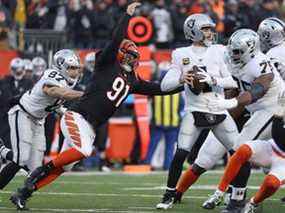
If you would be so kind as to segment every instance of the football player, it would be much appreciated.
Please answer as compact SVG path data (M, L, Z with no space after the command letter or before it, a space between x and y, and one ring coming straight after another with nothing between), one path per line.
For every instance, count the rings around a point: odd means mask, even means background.
M167 184L167 188L160 203L155 207L158 209L166 209L171 208L176 199L180 199L181 194L192 184L197 180L202 173L214 166L217 161L226 153L226 150L232 150L234 140L238 135L238 131L235 123L229 113L224 109L213 111L207 107L207 99L214 100L220 97L224 97L224 88L235 88L238 86L231 76L224 62L224 53L225 47L222 45L213 44L215 24L210 17L204 14L193 14L187 18L184 24L184 29L185 37L194 43L189 46L176 49L172 54L172 64L168 72L162 81L162 86L165 90L172 89L181 84L180 79L186 79L185 88L185 96L186 102L185 109L186 113L182 120L178 140L178 144L176 152L170 167ZM216 140L208 138L202 147L195 162L185 173L181 181L179 191L176 195L176 185L182 171L183 162L201 133L205 129L210 129L217 139L223 143L223 145ZM197 91L191 80L187 75L193 71L194 67L198 67L199 71L195 74L191 73L193 78L199 76L200 82L206 84L202 91Z
M33 65L31 60L29 59L23 59L25 72L25 78L28 79L32 80L33 76Z
M218 186L217 194L223 194L227 189L231 181L235 178L239 171L242 166L248 161L256 165L264 167L269 169L267 175L266 175L262 184L258 191L249 201L242 212L245 213L253 213L258 212L258 206L267 198L273 195L280 187L283 183L285 179L285 150L284 137L285 131L284 127L285 105L285 97L283 93L279 98L279 102L283 109L282 109L274 115L272 122L272 139L266 140L257 140L249 141L239 147L232 157L230 158L226 168Z
M242 29L237 31L230 37L227 48L227 57L231 72L238 82L239 87L241 91L238 97L226 100L226 99L219 98L215 100L209 100L208 105L209 109L214 110L231 109L240 106L245 106L247 110L251 113L251 117L245 125L235 143L235 150L242 144L250 140L265 140L271 138L271 130L273 115L280 110L280 106L277 103L279 94L283 91L284 83L278 72L271 62L269 58L260 51L259 38L258 34L251 30L247 29ZM232 183L232 193L229 204L223 212L240 212L244 205L247 180L250 174L250 166L249 162L245 162L241 168L239 174ZM220 203L223 193L216 191L208 200L204 202L203 207L209 209L213 208Z
M54 55L55 61L52 68L45 71L43 75L33 88L22 95L18 103L10 109L8 113L10 130L11 144L13 152L13 159L0 171L0 189L3 189L13 178L18 171L22 168L27 171L32 170L42 165L43 158L46 145L44 126L45 117L51 112L59 108L64 100L69 100L76 99L82 96L82 92L75 91L71 89L75 84L78 76L80 65L79 58L72 50L60 50ZM60 61L56 60L60 57Z
M93 152L92 147L95 136L94 130L107 122L130 93L135 93L147 95L159 95L175 93L184 90L181 86L170 92L163 92L159 83L145 81L139 78L134 71L138 65L139 59L139 54L138 49L134 42L124 39L126 34L129 21L136 9L141 4L138 2L133 2L127 8L126 12L113 32L112 40L100 51L96 55L94 75L92 75L92 84L88 85L83 96L73 108L65 113L61 119L61 130L68 143L69 148L62 152L54 159L43 166L39 167L33 171L25 182L24 187L20 188L11 198L12 202L20 209L24 209L27 200L34 191L38 190L51 182L64 172L64 166L82 159L89 156Z
M285 53L284 55L285 49L285 33L284 28L285 30L285 23L281 20L277 18L273 17L263 20L259 25L257 33L259 34L260 38L261 46L263 51L266 52L266 55L269 56L274 65L280 73L281 77L285 80L285 67L284 63L285 59ZM285 197L280 200L285 203Z
M41 57L38 56L32 59L33 71L33 79L34 83L36 82L40 79L47 67L47 64L45 60Z

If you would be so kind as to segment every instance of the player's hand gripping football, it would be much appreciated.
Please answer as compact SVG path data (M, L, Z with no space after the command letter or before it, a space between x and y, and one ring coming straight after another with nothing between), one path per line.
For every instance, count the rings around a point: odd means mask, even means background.
M193 84L194 76L194 74L187 72L185 73L181 73L179 81L181 84L187 83L185 84Z
M208 73L201 69L198 69L200 70L196 73L198 74L203 78L198 81L201 83L206 83L211 86L213 86L217 84L217 82L215 78L211 77Z
M127 10L127 14L131 16L133 16L136 9L136 8L140 6L142 4L139 2L135 2L131 3L129 6L128 4Z

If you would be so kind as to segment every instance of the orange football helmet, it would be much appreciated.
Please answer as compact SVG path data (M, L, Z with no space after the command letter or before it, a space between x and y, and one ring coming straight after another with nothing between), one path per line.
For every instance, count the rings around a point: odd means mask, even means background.
M118 51L117 58L122 67L127 71L130 72L134 70L138 67L139 63L139 59L140 55L138 49L136 45L133 41L126 39L124 39L121 43Z

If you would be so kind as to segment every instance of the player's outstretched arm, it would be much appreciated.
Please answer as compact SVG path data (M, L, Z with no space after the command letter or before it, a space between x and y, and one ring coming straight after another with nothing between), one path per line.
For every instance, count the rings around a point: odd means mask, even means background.
M84 92L80 91L73 90L68 88L61 88L61 87L45 85L43 88L43 92L49 96L51 97L58 98L64 100L73 100L78 99L83 96Z
M154 95L165 95L174 94L180 92L184 90L184 86L183 85L177 86L178 87L171 89L173 90L163 91L161 88L161 84L160 82L146 81L141 79L137 79L133 84L132 91L130 92L138 94L153 96Z
M97 60L97 64L102 64L109 63L116 60L117 52L121 43L126 36L128 27L128 25L130 18L134 15L136 8L140 6L142 4L139 2L134 2L130 4L129 4L126 11L125 15L121 18L119 22L116 26L112 34L112 38L109 44L104 47Z

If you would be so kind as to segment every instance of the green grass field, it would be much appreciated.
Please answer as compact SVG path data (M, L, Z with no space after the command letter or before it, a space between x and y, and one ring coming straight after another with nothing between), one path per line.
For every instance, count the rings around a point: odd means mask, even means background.
M131 175L120 173L116 173L106 174L94 172L92 173L72 173L61 177L51 185L41 190L32 197L28 204L30 211L35 212L98 212L115 213L119 212L134 213L139 213L160 212L155 209L155 205L159 202L163 193L167 175L165 172L152 173L148 174ZM214 173L210 172L202 177L186 195L182 203L174 206L169 212L185 212L190 213L215 212L219 212L221 208L211 211L204 210L200 208L201 204L213 190L221 174ZM5 190L1 192L0 212L16 212L14 206L10 203L9 198L12 190L13 191L23 183L23 176L17 176L15 180L9 184ZM285 195L285 190L281 189L275 196L266 201L263 205L263 212L270 213L280 213L285 212L285 206L279 202L279 198ZM258 174L252 174L249 185L251 195L256 189L262 181L264 175L260 173Z

